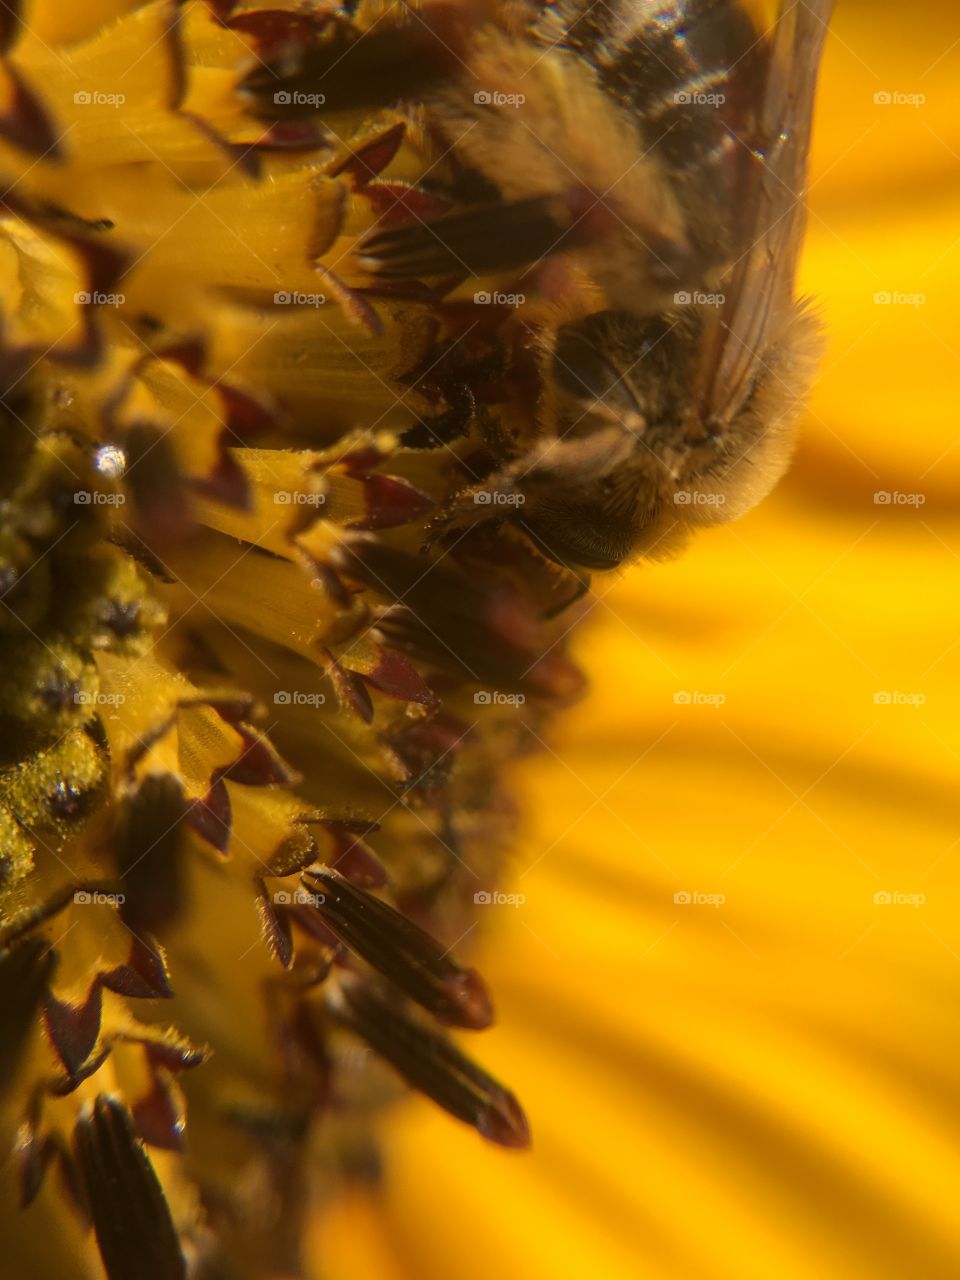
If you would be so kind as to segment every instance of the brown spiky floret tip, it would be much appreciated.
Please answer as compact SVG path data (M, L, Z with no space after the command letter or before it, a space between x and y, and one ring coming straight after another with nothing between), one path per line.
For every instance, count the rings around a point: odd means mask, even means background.
M582 681L565 648L584 583L542 556L511 524L492 520L449 535L442 513L490 470L490 431L510 432L530 415L532 356L504 334L504 310L446 301L447 284L371 282L356 251L366 236L459 210L454 162L438 156L380 68L404 63L404 83L446 75L436 36L411 26L371 39L377 6L346 16L230 5L115 4L108 22L38 0L28 14L0 7L7 108L0 122L0 300L3 309L0 462L0 1139L16 1157L23 1203L42 1198L67 1242L91 1227L109 1280L175 1280L194 1264L242 1280L299 1270L302 1221L317 1193L304 1171L324 1168L324 1189L346 1170L368 1168L369 1124L404 1081L496 1144L523 1148L530 1136L520 1104L437 1028L484 1029L494 1017L485 984L453 946L471 929L475 893L494 883L513 821L503 765L535 745L551 712L579 695ZM312 82L325 58L332 68L323 112L267 111L264 97L285 61ZM22 1235L20 1273L29 1274L42 1244ZM248 1189L270 1186L269 1206Z

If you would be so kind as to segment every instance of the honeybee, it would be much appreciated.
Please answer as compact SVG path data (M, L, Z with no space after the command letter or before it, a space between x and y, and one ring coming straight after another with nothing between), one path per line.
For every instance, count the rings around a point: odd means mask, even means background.
M575 568L610 569L635 556L673 553L692 526L732 520L766 496L789 466L796 418L815 369L820 344L817 321L794 287L804 225L804 186L817 72L832 0L780 0L776 21L764 30L736 0L558 0L554 3L449 3L402 9L396 25L374 23L353 42L341 31L288 74L288 83L328 87L348 106L375 67L376 94L417 112L462 174L458 202L451 212L372 230L358 247L361 267L376 282L455 280L520 269L541 302L535 337L540 390L531 430L509 437L490 432L492 472L458 496L443 518L457 527L494 516L514 520L549 559ZM476 499L480 490L502 498L496 510ZM405 64L416 83L403 85Z

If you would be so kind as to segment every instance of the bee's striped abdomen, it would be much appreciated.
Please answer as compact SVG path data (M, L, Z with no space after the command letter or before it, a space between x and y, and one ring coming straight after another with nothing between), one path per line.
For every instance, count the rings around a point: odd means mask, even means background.
M736 192L740 153L749 150L741 138L748 133L749 85L759 56L756 30L744 10L732 0L682 0L671 4L618 0L584 9L581 0L571 0L541 22L541 35L552 43L570 49L592 67L602 88L636 121L647 149L661 158L675 185L684 189L685 203L709 202L714 226L727 226L730 220L723 216Z

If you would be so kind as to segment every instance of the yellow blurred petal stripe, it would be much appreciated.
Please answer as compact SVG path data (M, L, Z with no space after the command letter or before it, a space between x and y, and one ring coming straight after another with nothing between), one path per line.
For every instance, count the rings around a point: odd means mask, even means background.
M491 1038L487 1062L529 1101L535 1153L520 1161L487 1150L418 1101L403 1105L389 1127L385 1190L341 1203L321 1231L318 1249L334 1279L375 1277L662 1277L666 1280L945 1280L959 1273L960 841L958 833L957 602L960 565L957 434L960 144L956 6L840 3L828 48L816 140L811 224L802 282L825 314L830 342L794 469L771 500L742 523L702 536L680 561L602 580L579 654L594 683L591 696L550 739L551 753L525 766L520 792L529 819L508 889L526 901L491 907L478 962L494 983L502 1029ZM366 1223L374 1242L368 1259L355 1239Z

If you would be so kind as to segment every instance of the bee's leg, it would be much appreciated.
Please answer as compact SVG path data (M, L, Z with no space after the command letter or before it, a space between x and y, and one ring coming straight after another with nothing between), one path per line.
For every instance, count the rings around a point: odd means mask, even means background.
M635 437L617 425L593 431L586 435L570 438L551 438L541 441L506 469L514 486L524 484L531 486L545 481L558 489L578 488L607 476L631 457L635 448Z
M406 279L466 273L476 275L528 265L559 249L574 219L568 204L560 198L539 197L510 203L495 202L428 221L422 219L413 224L370 232L361 242L357 250L359 265L381 279Z
M499 414L481 411L477 414L477 424L482 441L487 453L491 458L505 460L514 459L519 456L518 441L509 431L503 417Z
M450 408L430 419L423 419L403 433L399 442L405 447L419 449L439 448L468 433L476 413L476 399L470 386L465 382L459 382L444 388L444 396Z
M557 604L552 606L542 614L543 619L547 621L557 617L564 613L580 601L590 589L591 578L588 572L570 569L570 574L574 584L571 593Z
M427 524L427 535L423 549L426 550L435 545L447 546L453 543L470 527L487 522L502 520L512 514L525 500L510 478L510 466L495 471L458 491L440 507Z
M489 383L502 378L506 370L506 358L500 346L474 353L458 340L432 345L419 365L400 379L405 386L418 391L431 400L439 399L446 404L446 409L432 417L421 419L401 436L401 442L405 447L423 449L445 446L458 437L467 436L478 421L485 440L488 415L478 410L477 393ZM501 452L493 451L493 457L504 456Z
M606 428L587 436L569 440L557 439L542 441L522 455L458 492L429 521L426 546L451 542L466 528L488 520L520 517L529 497L535 496L545 482L554 494L566 491L582 492L583 486L601 478L623 463L633 453L634 441L618 428Z
M435 546L450 547L471 527L484 523L502 520L510 513L501 506L495 507L480 499L486 491L479 485L463 491L443 505L427 524L426 536L421 550L425 552Z

